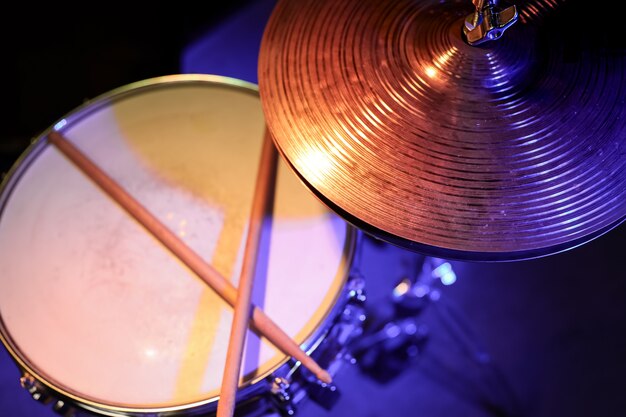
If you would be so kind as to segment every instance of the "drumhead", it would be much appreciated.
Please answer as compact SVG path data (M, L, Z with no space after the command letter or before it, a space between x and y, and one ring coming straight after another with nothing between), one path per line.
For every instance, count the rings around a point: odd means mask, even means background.
M233 310L47 141L44 134L25 154L5 180L0 198L0 333L5 344L20 366L57 393L95 407L116 410L144 411L184 409L215 400L221 384ZM237 284L261 145L266 130L256 86L235 80L211 76L169 76L133 84L96 99L59 121L55 127L226 278ZM265 267L255 278L253 300L285 331L302 345L328 320L347 276L353 242L352 229L313 197L287 166L280 162L270 240L262 245L261 259ZM249 385L272 372L289 358L249 331L242 367L242 385Z

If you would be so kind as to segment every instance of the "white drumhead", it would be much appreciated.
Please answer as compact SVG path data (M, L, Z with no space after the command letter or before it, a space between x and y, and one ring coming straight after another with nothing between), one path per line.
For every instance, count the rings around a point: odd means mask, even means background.
M15 169L3 191L0 224L0 315L5 342L19 362L61 393L100 405L140 410L183 406L213 399L219 393L233 310L59 152L42 140ZM61 132L216 269L236 285L241 264L242 250L265 126L260 102L254 87L219 77L179 76L135 84L85 106L57 124ZM320 204L285 165L280 165L270 243L264 246L268 273L255 276L254 302L300 344L327 319L345 282L351 235L346 224ZM287 357L249 331L242 373L245 383L278 367Z

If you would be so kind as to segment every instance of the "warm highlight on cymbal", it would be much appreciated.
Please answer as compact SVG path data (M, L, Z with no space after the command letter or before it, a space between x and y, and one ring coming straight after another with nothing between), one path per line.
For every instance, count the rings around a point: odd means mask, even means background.
M280 151L315 194L352 223L371 234L401 246L444 257L478 260L513 260L548 255L580 245L618 225L626 216L626 57L623 36L615 38L589 16L590 11L576 4L540 0L518 3L519 21L499 39L475 48L462 39L462 24L473 9L471 1L281 0L276 7L264 35L259 62L259 83L266 120Z

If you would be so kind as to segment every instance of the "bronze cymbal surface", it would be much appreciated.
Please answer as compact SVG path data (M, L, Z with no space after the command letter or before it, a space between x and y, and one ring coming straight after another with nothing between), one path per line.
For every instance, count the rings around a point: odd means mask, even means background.
M620 29L606 27L586 4L551 0L538 0L517 3L520 20L499 39L474 48L462 40L462 21L474 10L471 1L343 0L279 0L266 29L259 56L259 87L267 124L282 155L316 195L354 225L379 238L404 247L443 257L485 261L516 260L548 255L578 246L614 228L626 217L626 50Z

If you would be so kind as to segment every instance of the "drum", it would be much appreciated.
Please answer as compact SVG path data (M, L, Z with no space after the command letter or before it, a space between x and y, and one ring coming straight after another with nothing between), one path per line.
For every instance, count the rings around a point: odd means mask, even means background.
M4 181L0 199L0 337L23 374L22 383L36 399L51 401L61 413L116 415L192 415L214 411L219 394L232 318L232 309L45 139L46 131L21 157ZM243 248L265 125L256 86L224 77L187 75L163 77L132 84L95 99L62 119L52 129L58 130L193 249L236 286L241 266ZM280 164L270 233L261 245L260 263L255 279L253 301L310 354L325 358L321 366L331 366L354 323L343 317L356 284L349 279L356 232L314 198L287 166ZM286 392L286 388L303 390L311 375L255 333L249 331L243 361L238 409L264 410L270 404L300 397Z

